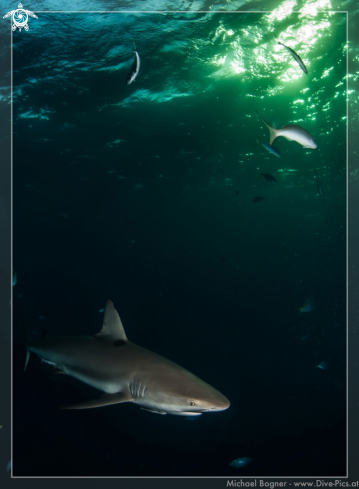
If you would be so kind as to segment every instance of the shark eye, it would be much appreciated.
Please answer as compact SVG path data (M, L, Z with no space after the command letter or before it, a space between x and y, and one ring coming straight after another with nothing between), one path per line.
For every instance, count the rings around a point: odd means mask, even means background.
M195 402L194 401L190 401L190 405L193 406L195 406Z

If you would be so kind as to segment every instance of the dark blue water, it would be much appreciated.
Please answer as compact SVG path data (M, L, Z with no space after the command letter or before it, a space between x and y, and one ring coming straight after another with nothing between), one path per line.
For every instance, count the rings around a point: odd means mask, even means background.
M346 246L346 14L321 13L302 2L285 13L207 14L63 14L38 13L39 20L30 19L28 32L14 32L14 266L19 280L14 289L14 475L223 476L256 475L339 476L345 474L346 441ZM130 340L175 361L223 392L232 403L227 411L205 415L193 422L181 417L154 415L127 404L86 411L57 411L53 406L82 394L91 398L99 393L69 377L52 375L33 357L25 376L23 369L25 355L20 310L32 334L69 335L96 334L101 328L105 303L109 298L114 302ZM269 132L254 110L276 128L293 122L305 128L315 138L319 149L308 149L281 137L273 143L283 157L277 158L255 142L269 143ZM126 87L125 79L133 61L131 33L142 60L141 72L134 83ZM286 51L276 43L274 35L300 54L309 71L306 76ZM236 469L227 465L239 456L254 459L246 468ZM298 318L298 310L310 298L316 307ZM260 170L273 176L278 184L273 186L260 176ZM324 200L318 195L315 168L320 178ZM266 200L253 204L255 196L263 196ZM330 368L315 368L325 360Z

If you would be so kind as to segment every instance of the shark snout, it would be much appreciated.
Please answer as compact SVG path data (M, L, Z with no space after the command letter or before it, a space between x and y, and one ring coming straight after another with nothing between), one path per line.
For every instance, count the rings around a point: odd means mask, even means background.
M213 404L209 411L213 412L222 411L228 409L230 406L230 401L223 395L221 395Z

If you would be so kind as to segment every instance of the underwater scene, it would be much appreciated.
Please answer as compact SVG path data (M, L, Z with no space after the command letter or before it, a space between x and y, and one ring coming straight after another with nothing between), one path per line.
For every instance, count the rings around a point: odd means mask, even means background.
M315 2L286 2L286 9L275 8L267 12L161 12L111 13L41 12L28 17L28 29L16 27L13 38L13 476L185 477L346 476L346 144L347 14L316 9Z

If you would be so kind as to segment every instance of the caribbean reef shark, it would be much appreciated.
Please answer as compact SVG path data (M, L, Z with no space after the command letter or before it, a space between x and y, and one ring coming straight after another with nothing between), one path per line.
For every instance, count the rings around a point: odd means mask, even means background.
M70 406L60 406L66 409L81 409L98 407L126 402L137 403L141 408L155 413L188 416L197 416L207 412L215 412L227 409L230 405L228 399L214 388L177 364L165 358L128 341L120 318L112 302L107 300L102 330L94 336L46 337L34 340L26 331L27 338L25 371L31 351L36 354L44 361L54 366L54 373L64 373L73 377L100 390L104 393L98 398Z

